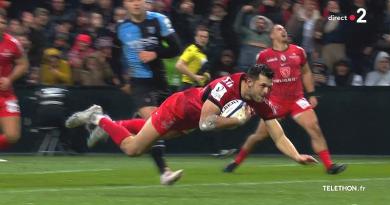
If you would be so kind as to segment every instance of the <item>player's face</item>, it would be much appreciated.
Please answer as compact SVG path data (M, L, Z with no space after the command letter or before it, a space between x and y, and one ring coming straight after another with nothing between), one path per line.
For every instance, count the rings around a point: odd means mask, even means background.
M145 7L146 5L145 0L123 0L123 6L127 9L131 16L132 15L137 15L135 16L142 15L145 11Z
M289 42L288 41L288 36L287 32L283 26L279 25L275 25L272 30L271 33L271 39L274 41L285 43Z
M203 47L207 45L209 38L209 33L206 31L198 31L195 37L195 40L197 44Z
M266 77L267 76L260 75L258 80L249 83L249 87L251 98L256 102L262 102L264 99L268 94L269 93L272 86L272 80Z
M5 18L1 17L0 18L0 35L2 35L5 31L7 27L7 22Z

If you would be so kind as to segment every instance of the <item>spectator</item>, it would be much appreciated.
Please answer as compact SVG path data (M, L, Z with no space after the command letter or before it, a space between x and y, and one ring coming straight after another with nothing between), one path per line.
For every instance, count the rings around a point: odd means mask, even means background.
M246 15L248 15L254 11L253 6L245 5L239 12L234 23L234 28L237 34L239 34L241 38L241 44L240 53L238 61L238 65L239 69L245 72L252 66L256 63L256 55L262 50L270 46L271 44L271 40L269 34L273 24L269 19L263 16L259 15L252 15L249 25L245 25L244 20Z
M15 19L10 19L8 23L8 27L6 32L14 36L17 35L21 34L26 33L26 31L23 27L20 21L21 20Z
M318 9L318 6L314 0L304 0L303 5L301 4L290 20L287 24L287 31L291 36L293 42L303 47L308 55L309 62L311 59L310 54L316 50L320 50L317 40L319 36L317 31L320 31L320 27L321 23L320 18L320 13Z
M154 5L153 3L154 11L160 13L161 13L169 17L170 17L170 10L169 8L171 4L170 5L169 1L158 0L154 0Z
M330 69L334 63L346 57L345 50L345 28L346 26L344 21L330 20L326 17L323 25L322 32L319 32L319 36L321 37L323 45L321 54L325 64ZM327 11L330 13L327 15L336 17L345 16L345 15L341 13L339 4L337 0L330 0L327 4Z
M109 66L106 66L109 64L102 63L102 62L96 54L91 54L86 57L83 61L83 65L81 70L80 83L83 86L104 86L108 85L108 83L112 82L113 77L114 77L112 72Z
M58 33L57 33L54 39L52 47L57 49L61 51L62 55L61 56L62 59L66 59L68 55L69 49L70 51L70 46L68 42L69 42L69 35L68 33L60 32Z
M113 0L97 0L97 13L100 13L102 16L102 23L105 27L106 26L112 21L114 8L113 7Z
M69 66L68 62L60 58L61 54L61 52L57 49L53 48L49 48L44 51L43 61L41 66L40 75L40 80L41 84L48 85L70 85L72 84L71 73L71 69Z
M389 59L390 57L388 53L382 51L377 54L374 65L375 70L368 73L366 78L365 85L368 86L390 86L390 63Z
M375 41L375 34L374 19L372 18L373 12L368 8L366 4L366 0L353 0L353 5L349 7L350 13L354 13L360 8L365 8L367 12L365 17L366 23L348 23L346 29L345 28L347 38L346 39L346 53L347 57L351 60L351 66L353 71L358 74L363 75L367 73L369 67L369 56L372 54L373 48L372 46ZM363 35L356 35L358 34L365 34Z
M29 31L30 26L33 25L34 21L34 16L31 12L25 11L23 11L20 18L22 26L28 31Z
M73 77L73 81L76 85L80 83L80 74L82 66L82 62L85 57L94 52L94 51L91 46L92 44L92 40L90 36L85 34L78 34L76 38L74 43L68 55L69 62L71 66L72 70Z
M209 30L209 42L207 52L208 59L212 68L215 65L222 51L226 46L226 44L228 37L232 32L224 19L227 14L226 9L226 5L218 1L215 1L211 9L211 12L208 17L202 24L206 26Z
M224 49L222 52L218 62L217 62L216 66L211 69L212 80L220 77L225 76L238 72L238 70L235 65L236 59L233 51L229 49Z
M345 59L341 59L341 60L335 63L333 70L333 75L329 76L328 86L337 86L341 87L350 86L359 86L363 85L363 80L362 76L359 75L354 73L351 68L350 65L349 61Z
M113 19L114 23L116 23L120 21L122 21L126 19L127 13L126 9L122 7L117 7L116 9L115 7Z
M290 0L284 0L283 2L282 0L281 11L283 18L283 24L285 24L291 17L293 13L293 2Z
M120 57L114 57L113 54L112 50L113 46L113 39L108 37L102 37L98 39L97 38L96 45L97 51L95 52L95 56L99 59L100 63L103 67L103 68L107 68L107 71L104 73L109 73L113 77L107 78L107 79L106 83L112 85L116 86L120 86L121 82L118 76L118 74L114 73L113 66L117 66L118 60L116 60Z
M379 34L378 38L375 44L375 48L378 50L382 50L387 52L388 54L390 51L390 0L387 0L387 4L386 9L384 13L384 21L382 27L381 25L382 30Z
M275 24L279 24L283 25L285 24L282 11L278 5L276 0L262 0L262 6L259 7L259 14L264 16L268 18Z
M39 66L42 61L43 51L48 45L48 40L46 27L49 19L49 11L43 8L36 8L34 11L34 17L33 24L30 24L30 31L29 36L31 43L32 41L32 46L28 55L29 58L32 66Z
M178 8L173 11L172 16L173 21L172 22L174 27L184 46L186 46L192 43L193 41L193 35L194 37L196 27L200 24L201 20L201 16L194 13L194 2L191 0L184 0L179 4Z
M89 13L96 10L98 7L96 3L97 0L80 0L79 9L83 11L84 12Z
M54 23L58 23L62 21L74 21L76 16L74 11L66 8L66 4L65 0L51 0L50 19L51 22Z
M71 32L77 35L77 34L88 33L88 30L90 26L90 18L89 13L86 12L81 10L78 10L76 18L76 21L75 26L74 26L72 31Z
M66 7L65 0L51 0L50 17L49 25L50 27L50 39L53 40L55 36L58 29L57 27L65 24L63 23L65 22L74 22L76 18L76 14L74 10L68 9Z
M116 33L116 27L118 23L126 19L127 12L125 8L121 7L116 7L114 10L113 18L112 20L107 27L112 33Z
M310 66L312 71L314 83L315 86L322 86L327 85L328 79L328 68L324 62L322 58L320 58L320 56L318 52L313 52L312 57L312 62Z
M113 37L113 33L108 29L104 26L103 17L100 13L96 12L92 12L90 15L90 26L88 29L88 34L92 37L93 41L94 42L95 42L97 38L104 37Z
M110 65L112 70L115 74L120 80L122 82L124 82L123 68L124 62L124 57L122 54L122 50L121 48L119 39L114 36L114 37L109 40L109 41L104 41L104 39L109 39L106 37L102 38L106 45L104 50L105 55L106 60L108 61ZM113 35L116 35L116 31L117 25L125 20L127 16L127 11L125 8L121 7L117 7L114 12L113 23L112 21L108 28ZM98 45L100 41L97 38L96 44L96 48L100 50L99 46ZM108 49L107 45L107 42L108 42L109 47Z

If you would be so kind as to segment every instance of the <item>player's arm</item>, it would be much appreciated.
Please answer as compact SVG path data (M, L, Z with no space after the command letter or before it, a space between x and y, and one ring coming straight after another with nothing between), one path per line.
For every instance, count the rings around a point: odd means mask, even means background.
M180 51L180 46L179 39L175 33L173 33L163 38L164 45L162 45L158 46L155 50L150 51L144 50L146 51L141 51L139 52L139 56L140 60L144 63L148 63L156 59L157 58L171 58L176 56L179 55Z
M313 77L312 73L308 64L309 63L305 63L305 64L302 68L302 78L303 84L307 93L311 93L315 91Z
M11 73L8 77L1 77L0 80L0 90L5 90L9 89L13 82L18 79L26 73L28 69L29 65L26 55L22 54L24 55L22 55L14 60L14 68Z
M163 43L167 45L165 46L160 46L154 51L156 52L158 57L161 58L171 58L179 55L181 51L181 47L179 38L176 33L172 26L172 24L168 17L165 16L161 14L160 13L157 19L158 19L160 26L160 34L162 38Z
M18 79L24 75L28 71L29 63L26 55L24 54L18 58L14 60L14 63L15 65L13 70L9 77L10 81L12 82Z
M180 41L176 33L172 33L162 38L166 45L160 46L156 49L157 56L160 58L171 58L179 55L180 53L181 48L180 47Z
M291 142L287 137L278 121L275 119L271 119L273 120L266 120L265 123L267 130L269 133L275 144L280 151L294 160L299 163L304 164L308 164L316 162L316 160L312 157L308 155L300 155L293 144Z
M302 68L302 82L306 91L307 95L309 96L309 100L312 106L315 107L317 104L317 100L315 94L315 89L313 75L309 66L307 62L306 62Z
M203 76L201 76L191 72L188 67L188 65L184 60L180 59L179 59L176 64L176 69L182 74L186 75L191 78L194 82L197 82L200 86L203 79Z
M216 129L232 128L243 124L249 119L251 115L249 110L246 110L248 119L242 118L243 119L235 118L227 118L219 116L221 112L221 110L216 104L209 100L206 100L202 107L199 125L200 130L204 131L208 131Z

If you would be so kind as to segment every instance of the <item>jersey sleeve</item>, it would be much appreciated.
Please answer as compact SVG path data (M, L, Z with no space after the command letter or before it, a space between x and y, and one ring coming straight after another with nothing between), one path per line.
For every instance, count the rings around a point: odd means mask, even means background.
M157 14L156 16L159 22L161 30L160 32L161 36L165 37L173 33L175 33L175 31L172 26L172 24L169 18L166 16L162 14Z
M259 116L266 121L266 120L270 120L273 119L278 118L276 108L268 101L266 100L261 103L257 103L256 105L251 105L254 109L257 115Z
M194 55L193 56L194 52L194 49L190 46L186 48L182 54L179 59L182 60L187 63L190 62Z
M297 47L299 51L299 53L301 60L301 66L304 66L305 65L307 61L307 57L306 53L304 49L300 47Z
M227 103L232 100L236 99L234 91L233 80L229 77L231 76L228 76L221 79L214 82L213 81L214 86L213 86L209 96L208 95L208 100L212 101L215 104L222 110L222 107Z
M11 36L10 40L12 43L12 49L14 56L15 59L19 58L23 55L24 51L24 50L21 44L16 38L12 37Z
M262 51L257 54L256 61L257 64L264 64L265 62L265 55L264 50Z

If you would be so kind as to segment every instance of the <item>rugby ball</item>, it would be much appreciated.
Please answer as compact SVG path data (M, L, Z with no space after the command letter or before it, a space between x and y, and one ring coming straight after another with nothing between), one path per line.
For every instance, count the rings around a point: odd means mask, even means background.
M224 106L220 115L222 117L230 118L231 117L237 117L243 113L244 111L245 113L245 107L246 103L244 101L237 99L230 101L226 104Z

